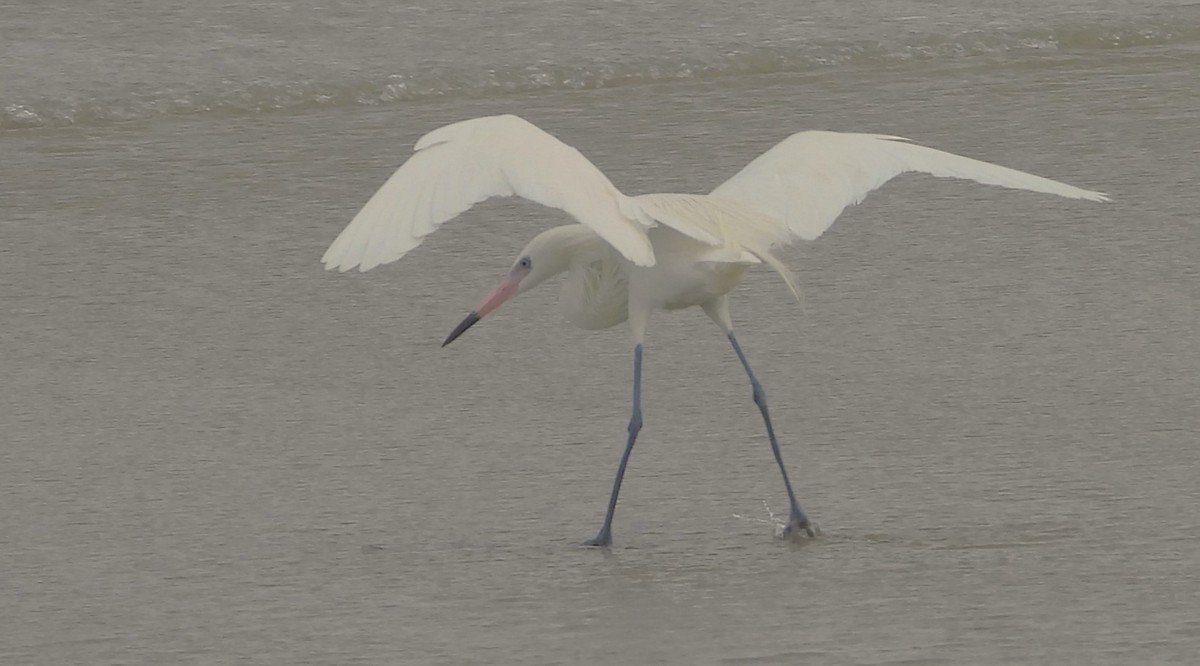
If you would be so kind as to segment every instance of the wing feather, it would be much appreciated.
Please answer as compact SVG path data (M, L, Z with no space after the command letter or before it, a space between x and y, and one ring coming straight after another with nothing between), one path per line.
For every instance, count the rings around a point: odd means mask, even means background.
M593 230L633 263L649 267L656 261L642 221L630 215L637 211L611 181L578 151L517 116L505 115L466 120L433 130L415 143L415 154L384 183L334 241L321 259L328 269L347 270L356 266L362 271L399 259L445 222L468 210L473 205L490 197L515 195L564 211Z
M711 192L712 196L739 201L768 213L799 238L811 241L825 232L847 206L860 203L867 194L896 176L908 172L921 172L940 177L960 178L987 184L1094 201L1108 201L1106 195L1013 169L914 144L903 138L884 135L807 131L792 135L754 160L738 173Z

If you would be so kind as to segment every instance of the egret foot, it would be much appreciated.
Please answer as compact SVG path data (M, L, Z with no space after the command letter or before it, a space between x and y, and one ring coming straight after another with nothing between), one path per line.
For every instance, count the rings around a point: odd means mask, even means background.
M783 537L796 538L804 534L811 538L815 538L820 532L818 527L806 517L803 513L793 509L788 523L786 527L783 531Z
M612 544L611 530L606 527L601 529L601 531L592 539L585 541L581 545L587 546L609 548Z

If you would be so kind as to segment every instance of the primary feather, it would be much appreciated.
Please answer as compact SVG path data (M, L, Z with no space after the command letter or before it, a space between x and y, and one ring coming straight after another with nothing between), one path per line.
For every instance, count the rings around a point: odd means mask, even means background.
M1108 201L1107 196L1028 173L918 145L900 137L821 131L806 131L792 135L764 153L711 192L712 196L739 201L768 213L797 237L811 241L825 232L847 206L860 203L867 194L901 173L920 172L936 176L966 179L982 183L1095 201Z
M519 117L506 115L480 118L455 123L430 132L415 144L415 154L387 180L332 244L322 259L327 268L368 270L380 264L395 261L420 244L426 235L481 201L491 197L516 195L566 212L591 228L633 263L646 266L654 265L654 255L643 224L623 211L627 199L601 172L576 150Z

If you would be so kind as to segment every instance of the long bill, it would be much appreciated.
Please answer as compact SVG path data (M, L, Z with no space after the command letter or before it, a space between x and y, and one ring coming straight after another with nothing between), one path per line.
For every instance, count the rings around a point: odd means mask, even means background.
M510 274L488 295L476 309L468 314L453 330L441 345L444 347L452 342L473 326L483 318L517 293L521 277L515 274Z

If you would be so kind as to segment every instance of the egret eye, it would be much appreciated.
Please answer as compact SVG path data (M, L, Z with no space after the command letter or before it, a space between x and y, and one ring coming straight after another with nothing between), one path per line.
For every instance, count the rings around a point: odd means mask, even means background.
M527 256L523 257L519 260L517 265L521 268L526 269L530 269L532 265L531 258Z

